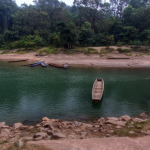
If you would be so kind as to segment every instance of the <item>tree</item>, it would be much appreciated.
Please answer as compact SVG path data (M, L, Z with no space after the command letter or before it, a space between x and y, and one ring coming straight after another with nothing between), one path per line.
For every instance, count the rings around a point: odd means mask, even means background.
M122 32L123 38L123 40L124 42L128 42L132 41L137 40L138 36L138 29L134 28L136 27L130 26L125 26L123 29L123 34Z
M94 33L92 29L91 28L91 24L89 22L85 22L82 28L81 29L79 36L79 41L82 46L89 46L93 45L94 41Z
M1 32L7 30L11 29L12 23L12 16L17 10L17 6L14 0L0 0L0 26Z
M114 16L121 18L122 16L122 15L124 8L128 6L130 0L110 0L111 8L112 11Z
M74 47L72 46L75 46L77 42L77 38L78 34L76 27L74 23L67 23L67 24L63 22L62 22L58 24L58 31L57 29L59 36L59 37L61 40L60 44L61 43L63 47L70 49Z

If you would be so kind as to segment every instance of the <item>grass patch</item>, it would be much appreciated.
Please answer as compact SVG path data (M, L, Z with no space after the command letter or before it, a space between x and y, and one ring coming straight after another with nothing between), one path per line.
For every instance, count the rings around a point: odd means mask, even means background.
M90 54L97 54L98 53L96 49L88 47L77 47L79 48L69 49L65 49L63 50L65 54L78 54L83 53L87 55Z
M84 54L88 55L89 54L97 54L98 53L96 49L92 48L85 48L84 50Z
M29 129L28 132L33 133L41 132L40 131L40 129L36 127L35 128Z
M119 48L117 49L119 53L131 53L131 50L129 49Z
M9 50L5 50L0 54L8 54L12 52Z
M137 123L131 124L130 123L128 124L124 127L120 129L118 129L114 132L114 136L115 135L123 137L121 136L127 136L132 137L141 136L141 134L142 136L141 131L146 131L150 130L150 120L147 120L149 121Z
M49 47L47 48L41 49L37 51L38 55L43 55L54 54L58 53L59 49L54 47Z
M106 54L110 53L115 49L107 47L105 48L100 50L100 54Z
M132 56L132 53L126 53L126 56Z
M6 144L7 142L7 140L2 140L1 142L0 140L0 145Z

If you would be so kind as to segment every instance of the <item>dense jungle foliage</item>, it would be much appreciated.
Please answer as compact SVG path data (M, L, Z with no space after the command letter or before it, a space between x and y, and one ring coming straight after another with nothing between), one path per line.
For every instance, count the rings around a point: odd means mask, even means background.
M110 0L109 2L105 2L102 0L74 0L73 6L68 6L64 3L57 0L35 0L33 5L29 5L23 4L20 8L15 2L15 0L0 0L0 47L4 49L11 48L18 48L22 47L26 48L39 47L50 45L57 47L73 48L75 46L90 46L113 45L123 45L127 44L134 45L150 45L150 0Z

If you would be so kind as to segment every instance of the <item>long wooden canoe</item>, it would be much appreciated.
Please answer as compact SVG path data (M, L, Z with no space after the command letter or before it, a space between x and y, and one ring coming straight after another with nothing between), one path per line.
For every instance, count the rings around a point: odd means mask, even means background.
M107 57L107 59L132 59L129 57Z
M27 59L23 59L21 60L12 60L7 62L21 62L29 60Z
M50 63L49 65L53 67L66 69L68 68L68 63L62 64L58 64Z
M92 100L95 101L100 101L102 98L104 90L104 80L100 78L99 78L97 79L96 79L93 85L92 92Z

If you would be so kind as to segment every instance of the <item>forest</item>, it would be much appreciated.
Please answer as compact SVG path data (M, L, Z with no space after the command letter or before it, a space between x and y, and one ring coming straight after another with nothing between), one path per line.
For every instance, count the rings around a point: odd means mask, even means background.
M16 4L15 0L0 0L0 49L28 48L41 47L51 45L55 47L62 47L70 49L76 47L96 46L111 45L150 45L150 0L110 0L109 2L101 0L74 0L73 6L69 6L64 3L57 0L35 0L33 5L29 5L24 4L20 7Z

